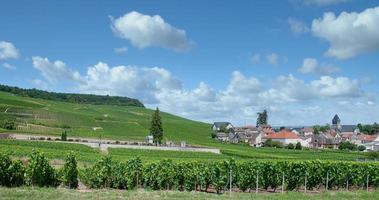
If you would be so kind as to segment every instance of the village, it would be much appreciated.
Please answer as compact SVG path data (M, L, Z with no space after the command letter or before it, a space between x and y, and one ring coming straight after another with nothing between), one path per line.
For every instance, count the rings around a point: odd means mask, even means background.
M258 124L255 126L250 125L239 127L235 127L229 122L214 122L212 126L213 133L212 137L222 142L231 143L239 143L248 144L253 147L260 147L265 146L270 147L296 149L306 148L321 149L343 149L365 151L379 151L379 133L371 135L362 133L358 126L354 125L342 125L340 117L336 114L332 120L330 125L322 131L316 130L312 127L285 127L275 128L268 124Z

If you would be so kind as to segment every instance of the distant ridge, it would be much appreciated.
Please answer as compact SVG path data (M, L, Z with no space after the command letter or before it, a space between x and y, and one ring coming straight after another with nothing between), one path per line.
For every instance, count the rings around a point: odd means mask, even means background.
M61 93L51 92L35 89L25 89L17 87L9 86L0 84L0 91L12 93L21 96L25 97L38 98L47 100L51 100L64 102L77 103L81 104L83 103L87 104L104 105L116 105L129 106L144 107L144 105L137 99L126 97L117 96L101 95L85 94L65 93Z

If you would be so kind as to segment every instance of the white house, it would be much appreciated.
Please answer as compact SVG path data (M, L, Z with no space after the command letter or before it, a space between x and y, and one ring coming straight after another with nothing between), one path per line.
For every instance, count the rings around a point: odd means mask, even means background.
M283 143L285 145L287 145L291 143L295 145L295 144L299 142L304 146L308 147L309 145L309 143L307 144L296 134L292 132L290 132L286 130L283 130L278 133L273 133L267 136L266 135L266 140L269 139L270 139L273 141L275 141Z
M212 130L215 131L221 131L219 130L223 127L227 128L225 129L228 130L233 129L233 125L229 122L214 122L214 124L212 126Z

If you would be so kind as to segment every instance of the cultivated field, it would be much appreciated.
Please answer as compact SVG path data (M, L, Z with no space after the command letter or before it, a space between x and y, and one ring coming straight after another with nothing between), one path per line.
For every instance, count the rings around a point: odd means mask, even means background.
M291 200L295 199L314 200L324 200L328 199L339 200L351 199L368 200L379 199L379 192L368 193L364 191L348 192L330 192L318 194L306 194L295 192L289 192L284 194L262 193L264 194L240 193L233 193L230 195L227 193L220 195L207 193L193 192L163 191L157 191L135 190L131 191L111 190L88 190L84 191L64 189L60 188L59 189L51 188L35 188L26 187L22 188L0 188L0 199L14 199L37 200L43 199L47 200L72 199L82 200L87 199L105 199L109 200L116 199L133 199L137 200L160 199L172 200L181 199L197 199L201 200L204 199L211 200L215 199L219 200L236 199L248 200L253 199L261 200L272 199L286 199Z

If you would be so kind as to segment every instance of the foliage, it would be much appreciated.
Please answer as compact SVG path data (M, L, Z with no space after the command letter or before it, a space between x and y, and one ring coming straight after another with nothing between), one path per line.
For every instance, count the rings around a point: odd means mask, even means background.
M153 113L151 121L150 132L153 136L154 143L158 144L158 143L160 144L163 138L163 131L161 119L160 114L160 112L158 108L155 109L157 110Z
M323 126L319 125L317 125L313 126L314 134L318 134L328 132L326 131L330 130L330 126L331 125L327 124Z
M20 161L12 161L8 154L0 154L0 186L8 186L6 187L18 186L22 185L24 181L24 167Z
M61 176L63 184L69 188L77 188L78 186L78 174L77 163L76 158L73 152L70 152L67 156L65 160L65 163L62 169L61 170Z
M257 115L258 115L257 120L257 126L262 125L267 125L268 123L268 117L267 110L262 111L264 112L258 112Z
M339 149L342 150L349 150L354 151L358 150L358 146L357 145L352 143L348 141L344 141L346 142L341 142L339 145Z
M0 85L0 91L12 93L20 96L27 97L58 101L74 103L84 103L88 104L107 105L115 105L130 106L145 107L139 100L126 97L103 95L82 94L62 93L49 92L41 90L35 89L25 89L4 85Z
M87 168L82 171L80 175L80 178L88 187L93 188L110 188L112 185L113 174L116 172L111 169L115 167L117 168L117 166L113 166L114 164L110 156L105 156L100 159L92 168ZM118 170L123 170L119 168L118 168Z
M61 134L61 141L67 141L67 132L68 131L64 130L63 131Z
M264 142L263 146L266 147L272 147L279 148L283 148L283 144L281 142L277 141L272 141L272 139L268 139Z
M295 149L295 148L294 144L290 143L291 144L288 144L287 148L290 149Z
M379 133L379 124L375 123L371 125L367 124L367 125L358 124L357 126L361 133L367 134L369 135L373 135Z
M50 165L47 159L43 153L37 151L33 151L30 155L27 167L26 168L25 173L26 183L29 185L35 185L41 187L47 186L51 186L55 187L59 184L57 173L54 168Z
M368 152L366 155L366 158L375 160L379 160L379 152L371 151L372 152Z
M366 147L362 145L359 145L358 148L359 151L362 151L366 150Z
M295 148L295 149L300 150L302 149L302 146L300 142L297 142Z
M219 132L226 133L230 132L230 130L228 130L227 125L223 124L225 125L221 125L219 131Z

